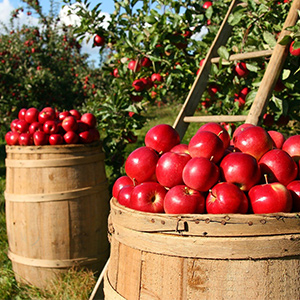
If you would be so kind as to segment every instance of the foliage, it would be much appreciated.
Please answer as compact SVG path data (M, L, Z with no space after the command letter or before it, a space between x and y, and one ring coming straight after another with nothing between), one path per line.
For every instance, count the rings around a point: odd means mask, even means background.
M93 98L96 90L100 87L102 82L99 78L99 70L91 70L87 62L87 56L80 53L81 46L74 36L73 28L60 23L54 12L50 11L48 16L44 15L38 1L28 1L26 8L20 7L12 12L11 23L9 27L3 25L4 32L0 37L0 134L4 135L7 131L11 120L17 117L18 111L22 108L35 107L39 109L48 106L61 110L76 108L89 98ZM28 17L34 10L38 17L40 22L39 26L24 25L20 28L16 26L19 14L27 10Z
M105 17L101 13L101 3L92 8L88 0L77 1L65 0L66 4L70 5L70 13L75 13L81 17L81 25L74 31L79 39L92 38L97 34L105 38L105 45L99 48L99 54L107 54L107 60L102 69L105 77L111 89L108 95L98 91L97 104L88 102L87 106L98 110L99 122L106 132L104 146L109 153L107 163L113 165L117 176L124 159L125 145L129 143L127 134L144 126L143 112L148 104L181 103L187 95L196 77L200 62L204 59L211 44L215 37L231 1L213 1L213 5L207 8L202 7L205 1L142 0L126 1L114 1L115 11L109 16L107 28L100 26ZM260 1L248 0L235 8L229 20L233 28L232 35L225 46L219 47L218 54L225 60L232 54L260 50L273 49L290 7L290 1ZM239 77L235 72L236 61L214 63L211 68L208 87L202 96L199 107L202 113L215 114L247 114L270 59L265 57L245 61L249 74L245 77ZM299 58L289 55L274 91L267 112L272 120L271 126L285 125L289 119L298 119L300 92L297 69L299 65ZM145 86L137 91L132 85L135 79L145 79ZM149 79L153 73L159 73L163 78L163 82L153 82ZM248 96L239 94L244 87L248 88ZM147 57L151 62L147 67L142 64ZM136 61L136 67L130 65L132 60ZM217 86L217 90L212 90L211 86ZM297 39L297 35L293 33L292 38ZM297 33L300 27L293 29Z

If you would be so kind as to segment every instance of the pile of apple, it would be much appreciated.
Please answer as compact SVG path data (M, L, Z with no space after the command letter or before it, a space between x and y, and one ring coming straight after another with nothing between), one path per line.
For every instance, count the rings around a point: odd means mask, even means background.
M246 123L239 126L234 132L231 139L226 129L218 123L207 123L202 126L190 140L188 144L182 144L178 133L172 126L165 124L156 125L148 131L145 137L145 146L139 147L129 154L125 162L125 169L126 175L119 177L114 183L112 193L121 205L144 212L175 214L223 214L238 213L242 214L251 213L260 214L264 213L295 212L300 212L300 135L295 135L285 138L283 134L278 131L268 131L261 127Z
M35 146L46 145L79 144L78 143L84 144L91 143L100 139L99 131L96 128L96 117L91 113L87 113L81 114L78 110L74 109L67 111L58 112L54 108L46 107L39 111L36 107L27 108L22 108L18 113L18 118L13 120L10 125L11 131L7 132L5 136L6 143L9 145L19 145L24 146L37 145Z

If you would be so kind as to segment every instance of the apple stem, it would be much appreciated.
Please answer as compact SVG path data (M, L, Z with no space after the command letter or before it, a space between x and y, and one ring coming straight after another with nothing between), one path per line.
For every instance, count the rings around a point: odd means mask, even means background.
M210 159L210 161L213 161L214 156L211 156Z
M136 186L137 184L137 182L135 178L132 179L133 183L133 186Z
M209 189L209 193L212 194L212 195L215 199L217 197L213 194L212 189Z
M222 130L217 134L218 138L224 131Z
M267 174L264 174L264 176L266 184L270 183L268 181Z

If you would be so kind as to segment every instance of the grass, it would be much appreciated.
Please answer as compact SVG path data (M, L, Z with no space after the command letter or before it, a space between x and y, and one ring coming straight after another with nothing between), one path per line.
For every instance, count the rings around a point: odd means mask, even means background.
M41 290L33 286L18 283L15 279L11 261L7 258L8 244L6 229L4 192L5 188L5 143L0 141L0 300L39 299L48 299L77 300L87 299L93 290L97 279L93 273L89 271L72 269L63 276L52 283L46 291ZM167 105L160 108L156 107L149 107L146 113L148 117L147 125L137 132L138 138L137 144L129 144L126 150L128 154L138 147L144 145L144 137L147 131L155 125L164 123L172 125L181 107L180 105L173 104ZM199 128L199 124L195 125L191 124L183 142L186 142L195 131ZM107 174L110 174L108 169Z

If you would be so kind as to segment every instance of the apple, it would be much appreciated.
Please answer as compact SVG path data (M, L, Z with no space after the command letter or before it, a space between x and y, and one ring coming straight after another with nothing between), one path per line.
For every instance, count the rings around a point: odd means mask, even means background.
M75 144L79 141L79 137L77 133L73 131L69 130L71 131L68 131L64 134L63 138L65 142L65 143L70 144Z
M300 135L294 135L289 137L288 137L282 146L282 150L283 150L289 154L296 162L300 161Z
M244 123L242 124L236 128L234 132L233 131L232 139L233 139L240 133L246 129L246 128L255 126L255 125L248 123Z
M240 62L236 64L235 69L236 74L240 77L246 77L249 73L249 71L246 66L246 63L242 62Z
M97 33L94 37L93 42L94 46L96 46L100 47L104 45L105 43L105 38L102 36L98 34Z
M134 186L132 185L127 185L123 187L122 188L119 192L117 198L117 200L120 204L130 208L131 199L131 195L134 188Z
M203 195L198 191L188 187L184 185L177 185L168 190L164 199L164 209L165 213L170 214L194 214L201 206L202 212L197 213L203 213L205 205L205 199Z
M247 197L243 191L233 183L225 182L220 182L213 186L209 192L206 198L206 210L208 214L221 214L240 213L245 214L248 210L248 204L249 202Z
M292 211L296 212L300 212L300 180L296 180L291 182L287 185L287 188L291 194L293 200L293 204Z
M16 124L16 131L20 133L24 133L28 131L29 129L29 123L28 123L24 120L20 119L22 120L19 120Z
M144 97L141 95L135 95L131 94L130 97L133 102L140 102Z
M56 113L54 109L50 107L47 107L43 108L40 112L38 117L38 121L43 124L44 123L48 120L54 120L56 117Z
M144 81L140 79L137 79L133 81L132 86L137 92L140 92L146 89L147 85Z
M19 136L19 145L23 146L27 146L32 145L34 144L33 139L33 138L32 134L31 134L27 132L25 133L21 133Z
M8 131L5 135L5 140L8 146L9 145L18 145L19 143L19 136L20 134L16 131Z
M289 123L290 119L291 118L287 115L280 115L280 116L276 122L276 125L279 126L285 126Z
M94 114L90 113L84 113L81 117L80 121L81 120L84 124L85 122L89 127L90 128L95 128L96 124L97 124L97 120Z
M66 118L62 121L61 125L62 127L66 132L71 131L76 131L78 128L78 124L76 118L73 116L72 115L65 117Z
M273 148L273 142L270 136L267 131L263 128L259 126L250 126L237 135L233 140L233 143L236 150L249 154L256 158L258 161L265 153Z
M300 56L300 48L295 49L294 46L295 41L292 41L290 45L289 50L290 54L294 56Z
M47 145L48 143L49 135L42 131L37 131L33 133L33 137L34 145L38 146L43 145Z
M280 78L278 78L274 87L274 91L279 92L283 91L286 87Z
M277 213L280 212L291 212L293 203L292 202L292 198L291 194L287 188L282 184L278 182L274 182L272 183L267 183L253 186L250 190L248 195L254 215L255 214Z
M128 177L132 179L135 184L138 184L147 181L155 181L156 179L155 171L157 162L158 162L159 156L151 147L143 146L136 149L129 154L125 162L125 171Z
M162 78L161 74L157 73L153 73L151 76L151 80L152 82L156 82L156 83L158 82L162 82L163 80L163 76Z
M152 65L152 61L147 57L143 57L141 60L141 65L144 67L150 67Z
M214 97L217 92L219 92L219 86L215 84L210 84L208 87L208 92L211 97Z
M228 131L221 125L217 123L213 122L210 122L203 125L199 128L197 132L202 131L210 131L216 134L222 141L224 145L224 149L226 149L230 144L230 137Z
M194 157L186 163L182 173L182 176L184 184L193 189L204 192L209 190L212 186L216 184L219 179L220 172L218 166L207 158L203 157Z
M164 200L167 190L163 186L156 182L144 182L134 187L131 194L130 206L131 208L139 211L157 213L164 213Z
M222 160L220 164L221 177L224 181L232 183L238 186L241 190L245 191L249 191L251 187L260 182L261 174L260 169L256 159L252 155L241 152L232 152L225 156Z
M19 119L15 119L10 123L10 127L11 131L16 132L17 130L17 124L19 121Z
M272 139L273 143L273 147L280 149L282 148L283 144L285 141L286 140L284 136L281 132L274 130L269 130L268 133Z
M176 145L170 149L170 153L171 152L182 154L189 154L188 148L188 144L185 144L181 143L177 145Z
M18 119L21 120L25 120L25 116L27 109L25 108L23 108L19 110L18 115Z
M43 125L43 131L48 134L53 134L58 133L59 127L58 129L58 124L56 120L47 120Z
M112 190L112 196L117 199L119 192L124 186L131 185L133 186L133 181L128 176L124 175L120 177L114 182L114 184Z
M171 188L176 185L180 185L183 184L182 172L186 164L191 158L189 154L181 154L170 152L166 152L162 154L158 160L156 167L156 177L158 182L163 186L167 188Z
M70 111L69 109L69 114L75 117L77 119L75 120L80 120L82 115L81 114L77 109L71 109Z
M91 128L87 131L89 131L89 133L92 137L92 142L97 141L101 140L100 139L100 134L98 130L99 129L93 128Z
M274 123L275 122L275 118L273 114L265 113L263 116L263 125L267 127L271 127Z
M94 141L94 137L90 131L88 130L86 131L81 132L77 135L79 135L79 139L80 143L87 144L92 143Z
M27 123L31 124L31 123L39 121L38 120L39 112L40 111L33 107L32 107L28 109L25 114L24 119Z
M169 152L172 148L180 143L180 137L178 133L171 125L165 124L159 124L148 130L148 131L145 136L144 142L145 141L146 146L151 148L161 154L162 153Z
M141 67L141 65L135 60L131 60L128 64L128 69L133 70L131 71L136 71L136 72L140 71Z
M66 117L70 115L69 111L62 111L64 112L60 112L58 115L58 120L62 122L65 118Z
M52 145L62 145L64 142L64 140L62 135L57 133L53 133L55 134L50 134L49 139L49 144Z
M224 145L221 139L214 133L210 131L198 131L190 140L188 146L188 150L192 158L197 157L205 157L212 160L214 163L218 163L221 159L224 153Z
M202 7L205 9L208 9L211 5L212 7L212 2L211 1L208 1L204 2L204 3Z
M264 154L259 161L260 170L263 175L267 174L268 182L279 182L286 186L290 182L297 178L298 172L298 167L296 163L288 153L283 150L279 149L272 149Z
M80 120L77 120L78 127L77 131L78 133L83 132L89 130L89 125L85 123Z

